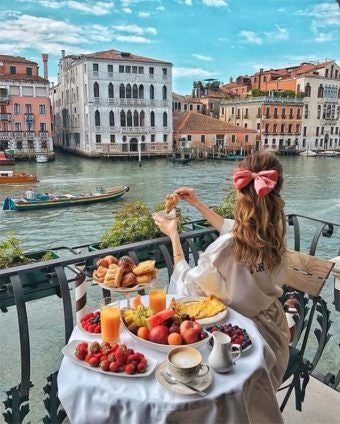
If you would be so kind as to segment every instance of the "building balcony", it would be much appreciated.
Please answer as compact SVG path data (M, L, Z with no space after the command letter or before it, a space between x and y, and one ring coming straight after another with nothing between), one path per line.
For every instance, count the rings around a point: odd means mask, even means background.
M244 119L248 119L249 117L248 113L247 115L246 113L243 117Z
M278 119L279 117L279 115L278 114L274 114L273 117L274 119Z
M283 114L281 116L282 119L286 119L287 115Z
M39 134L40 138L43 139L47 139L48 135L48 131L40 131Z
M25 135L27 138L28 139L34 139L35 135L35 132L33 131L27 131L26 130Z
M9 96L7 95L4 95L0 96L0 103L4 103L8 104L10 100Z
M126 133L131 134L135 133L136 134L147 133L149 132L149 128L144 126L139 126L141 127L121 127L120 130L121 133Z
M14 130L13 135L15 139L19 139L23 138L24 134L24 132L22 131L15 131Z
M261 114L257 114L256 117L257 118L261 118L263 116Z
M271 115L270 114L266 114L265 117L266 119L270 119L271 117Z
M289 115L289 119L294 119L294 115Z
M12 119L12 113L0 113L0 121L11 121Z
M12 134L10 131L0 131L0 140L9 140L11 138Z

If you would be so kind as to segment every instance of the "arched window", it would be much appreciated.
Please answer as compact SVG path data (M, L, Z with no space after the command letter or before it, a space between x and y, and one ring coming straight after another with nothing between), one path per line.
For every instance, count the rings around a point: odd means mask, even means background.
M335 119L339 119L340 117L340 106L338 106L337 109L337 118ZM340 139L339 141L339 147L340 145Z
M97 109L95 112L95 126L100 126L100 113Z
M167 114L165 111L163 114L163 127L167 127L168 123L167 120L168 122L167 118Z
M99 84L96 82L95 82L93 87L94 91L94 97L98 98L99 96Z
M144 99L144 86L141 84L139 87L139 99Z
M151 127L155 127L155 115L153 111L150 113L150 125Z
M137 111L135 109L133 116L133 125L136 127L140 126L139 125L139 116Z
M164 85L162 89L162 99L165 100L167 99L167 87Z
M108 88L108 98L114 98L114 91L113 84L111 83L109 83Z
M335 106L333 103L331 110L331 119L333 119L334 121L335 117Z
M138 88L136 84L134 84L132 90L132 97L135 99L139 98L138 97Z
M112 111L110 111L109 116L109 123L110 127L114 127L115 125L114 116L114 112Z
M143 127L145 126L145 115L144 111L141 111L140 114L140 126Z
M305 106L304 113L304 118L307 119L308 117L309 112L307 103Z
M323 98L324 90L323 86L321 83L318 89L318 92L317 97L319 98Z
M317 119L320 119L321 117L321 105L318 105L317 110Z
M132 127L132 114L130 110L128 110L127 115L127 127Z
M131 93L132 95L131 90L131 86L132 85L128 84L126 86L126 97L127 99L131 98Z
M299 94L301 89L300 86L300 84L298 84L297 87L297 93Z
M310 97L311 95L311 88L309 83L307 83L305 87L305 97Z
M155 98L154 95L155 95L154 90L154 86L152 85L150 85L150 99L154 99Z
M120 123L121 127L125 127L126 125L126 117L125 112L123 109L120 114Z
M120 84L120 91L119 89L120 93L120 98L123 99L125 98L125 88L124 84Z

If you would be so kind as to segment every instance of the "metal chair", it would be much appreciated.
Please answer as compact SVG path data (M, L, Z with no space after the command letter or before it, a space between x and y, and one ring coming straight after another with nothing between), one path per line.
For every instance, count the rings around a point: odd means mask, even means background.
M283 379L283 383L292 377L291 383L281 386L280 390L288 389L280 408L283 411L294 388L295 394L296 410L302 411L302 403L304 399L306 387L308 383L310 374L317 364L330 337L328 333L331 323L329 319L329 312L326 304L320 296L321 291L335 263L296 251L288 251L287 255L288 263L288 271L284 282L285 286L285 294L281 300L285 303L290 298L296 298L296 303L297 313L295 318L296 324L296 329L295 334L290 346L290 351L289 362ZM305 355L306 346L310 336L310 331L312 327L312 323L315 318L320 327L314 330L314 334L317 340L317 348L316 352L311 360L307 359Z

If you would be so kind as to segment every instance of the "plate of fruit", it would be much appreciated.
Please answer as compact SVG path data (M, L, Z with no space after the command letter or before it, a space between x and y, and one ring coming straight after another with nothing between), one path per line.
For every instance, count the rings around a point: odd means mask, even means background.
M215 331L220 331L228 335L231 339L232 344L240 345L241 349L241 352L244 353L248 351L253 347L253 343L249 335L245 329L243 329L236 325L232 325L231 323L227 323L219 326L213 326L205 329L210 333L212 333ZM212 347L213 345L213 338L211 338L209 342Z
M141 304L134 309L122 309L121 316L123 325L129 334L140 343L149 348L164 352L168 352L176 346L187 345L195 348L199 348L208 342L211 334L205 331L199 323L187 315L177 315L173 309L166 309L155 314L150 308Z
M78 323L78 327L79 327L81 331L85 332L87 334L95 335L97 336L101 334L101 327L100 312L98 309L97 311L91 312L88 313L83 316Z
M102 342L101 344L96 341L89 343L85 341L73 340L62 349L63 354L77 364L90 370L108 375L123 377L142 377L150 375L157 366L157 361L152 358L146 358L144 354L137 352L123 344Z

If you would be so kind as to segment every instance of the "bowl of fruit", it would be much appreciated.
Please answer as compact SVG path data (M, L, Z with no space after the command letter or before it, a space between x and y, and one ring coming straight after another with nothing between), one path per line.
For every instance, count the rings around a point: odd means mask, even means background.
M231 343L234 345L239 345L241 348L241 353L245 353L251 349L253 345L252 341L249 335L246 330L241 328L237 325L232 325L231 323L227 323L219 326L213 326L206 329L209 333L213 333L215 331L220 331L227 335L231 338ZM209 342L212 347L213 345L213 337Z
M207 343L212 335L203 330L201 325L188 315L184 315L176 314L173 309L166 309L155 314L150 308L140 305L133 309L123 309L121 312L122 323L128 333L141 344L151 349L167 353L176 346L187 345L195 348L199 348Z
M81 331L86 332L84 333L97 336L102 333L101 332L101 326L100 311L98 310L93 312L89 312L82 317L78 323L78 327L79 327Z

